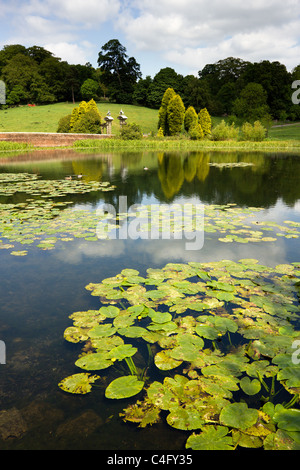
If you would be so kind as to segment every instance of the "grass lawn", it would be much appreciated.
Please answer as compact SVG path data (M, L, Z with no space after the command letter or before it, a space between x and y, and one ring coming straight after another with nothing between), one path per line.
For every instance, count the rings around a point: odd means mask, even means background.
M60 118L72 112L73 108L80 103L59 103L55 104L32 107L24 106L0 110L0 132L56 132ZM113 133L118 134L119 130L119 122L117 118L121 108L128 118L128 122L135 122L140 125L144 133L157 132L158 110L155 110L143 107L110 103L98 103L98 107L103 120L109 109L114 120L113 125Z
M268 137L273 140L300 140L300 123L294 123L296 124L283 125L279 127L273 127L269 130Z
M60 118L72 112L74 106L78 106L79 103L58 103L49 105L42 105L34 107L22 106L14 108L4 109L0 109L0 132L56 132ZM140 125L144 135L153 132L155 136L157 132L158 114L158 110L143 107L124 104L106 103L98 103L98 107L103 120L109 109L114 120L112 130L114 134L118 135L120 127L117 117L121 108L128 118L128 123L136 123ZM294 124L271 128L268 133L268 140L278 141L276 140L286 141L295 140L300 142L300 122ZM212 117L213 126L219 124L223 118L226 122L226 118L220 117Z
M19 107L0 110L0 132L56 132L60 118L71 113L74 107L73 103L56 103L58 104L36 106L36 107L21 106ZM122 109L128 118L128 122L140 124L143 133L147 134L152 132L157 133L158 114L158 110L143 107L124 104L106 103L98 103L98 107L103 120L109 109L114 120L113 125L113 134L119 134L119 123L117 117ZM220 121L220 118L213 118L216 124ZM78 106L79 102L74 105Z

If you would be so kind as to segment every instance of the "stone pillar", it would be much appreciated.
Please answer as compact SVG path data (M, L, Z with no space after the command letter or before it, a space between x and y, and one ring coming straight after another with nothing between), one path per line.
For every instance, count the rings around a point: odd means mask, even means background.
M107 114L104 118L104 119L106 123L106 133L107 135L111 135L112 133L112 123L113 119L109 110Z
M117 117L119 120L121 128L126 124L126 120L128 119L127 117L122 110L123 109L121 109L118 117Z

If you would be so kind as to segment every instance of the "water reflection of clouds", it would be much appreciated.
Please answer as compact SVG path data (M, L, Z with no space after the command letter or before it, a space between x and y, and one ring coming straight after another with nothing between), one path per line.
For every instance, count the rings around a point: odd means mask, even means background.
M104 241L87 242L78 241L73 242L69 242L68 245L64 244L64 248L61 250L57 249L55 253L57 258L69 264L79 264L86 258L95 258L99 261L99 258L103 258L107 264L107 258L115 258L123 256L125 252L125 242L122 240L106 240Z
M236 243L224 244L213 239L209 239L205 240L203 249L190 251L186 249L186 241L184 240L109 240L92 242L84 241L80 241L70 242L61 249L56 248L56 257L68 264L76 265L82 263L85 258L94 259L99 264L103 259L103 264L108 265L109 259L113 260L125 258L128 263L133 261L138 265L143 265L144 268L156 266L158 267L170 262L181 262L186 263L191 261L198 262L204 262L218 261L224 259L230 259L234 261L244 258L253 258L258 259L260 263L271 266L282 263L287 262L285 242L283 239L279 239L275 242L254 243L242 244Z
M172 240L174 241L158 241L158 243L149 241L143 244L137 245L135 251L137 255L141 252L144 256L147 254L150 264L160 266L168 262L203 262L203 263L225 259L236 261L243 258L253 258L258 259L260 263L274 266L277 264L286 262L286 258L284 242L281 240L273 243L245 244L232 243L230 247L221 243L210 242L210 241L204 243L204 247L200 250L196 251L186 251L184 241Z

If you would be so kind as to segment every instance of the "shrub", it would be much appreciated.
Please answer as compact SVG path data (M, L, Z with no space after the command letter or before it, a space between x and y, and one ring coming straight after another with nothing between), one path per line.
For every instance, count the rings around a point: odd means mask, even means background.
M82 115L81 119L77 121L73 127L73 133L78 133L101 134L101 118L100 114L96 110L92 109L91 110Z
M194 126L198 123L198 116L193 106L189 106L185 113L184 118L184 127L186 131L188 131Z
M196 123L191 127L189 131L189 135L192 141L193 140L199 140L203 139L204 135L203 129L199 123Z
M247 122L243 124L242 129L242 136L243 140L252 141L261 141L265 139L267 130L266 129L261 123L260 121L255 121L253 125Z
M160 127L157 133L157 137L159 138L163 138L164 136L163 130L162 127Z
M184 118L185 112L185 107L181 98L179 95L175 95L170 101L167 110L167 118L169 130L169 135L172 136L179 134L183 129Z
M198 121L202 128L205 137L206 136L211 134L211 128L212 126L210 114L208 112L206 108L202 108L204 109L201 109L198 115Z
M143 138L143 135L139 125L133 123L129 124L129 122L122 127L120 134L121 139L126 140L139 140Z
M98 107L93 99L87 103L83 101L78 105L80 106L74 108L71 115L66 116L62 118L59 122L58 128L57 132L62 133L84 133L101 134L101 116L98 110Z
M235 126L233 122L230 126L226 124L224 120L222 120L221 123L216 126L212 131L212 136L213 140L219 141L226 140L236 140L238 139L239 131Z
M58 125L57 133L69 133L70 131L71 114L69 115L67 115L61 118Z

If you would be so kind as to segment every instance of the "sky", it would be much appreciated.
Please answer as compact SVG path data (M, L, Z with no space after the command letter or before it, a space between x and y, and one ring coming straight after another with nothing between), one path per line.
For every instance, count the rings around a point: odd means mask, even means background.
M21 44L27 47L35 45L44 47L56 56L73 64L84 64L89 62L96 68L98 54L104 44L112 39L118 39L126 49L128 56L134 57L140 65L143 77L149 75L153 78L161 68L170 67L182 75L197 74L204 66L229 57L234 57L255 62L263 60L278 61L284 64L289 71L300 64L300 0L124 0L0 0L0 50L6 44Z

